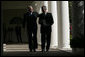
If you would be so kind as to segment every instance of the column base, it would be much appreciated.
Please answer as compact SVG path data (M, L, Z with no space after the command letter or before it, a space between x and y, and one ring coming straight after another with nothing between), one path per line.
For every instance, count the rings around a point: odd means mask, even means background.
M50 48L57 49L58 46L56 45L51 45Z
M6 46L6 44L3 44L3 46Z
M61 50L69 52L72 52L72 48L70 47L64 47L60 48L57 49Z

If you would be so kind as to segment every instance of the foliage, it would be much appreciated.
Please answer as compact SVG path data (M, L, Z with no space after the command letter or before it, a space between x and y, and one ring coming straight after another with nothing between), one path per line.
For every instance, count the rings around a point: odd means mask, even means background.
M80 37L75 37L71 39L70 44L72 48L84 48L84 36L81 35Z
M72 14L71 16L72 12L72 1L69 1L69 13L70 23L72 23Z

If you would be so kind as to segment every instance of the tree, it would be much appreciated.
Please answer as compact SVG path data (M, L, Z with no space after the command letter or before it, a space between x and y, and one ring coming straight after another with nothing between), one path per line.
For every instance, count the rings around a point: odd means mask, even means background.
M74 48L84 48L84 1L73 1L72 4L72 34L71 47Z

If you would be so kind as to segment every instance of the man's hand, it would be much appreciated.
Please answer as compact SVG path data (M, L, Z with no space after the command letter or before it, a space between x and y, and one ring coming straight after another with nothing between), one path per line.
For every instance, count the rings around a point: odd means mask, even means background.
M46 20L43 20L43 25L45 26L49 26L46 22Z

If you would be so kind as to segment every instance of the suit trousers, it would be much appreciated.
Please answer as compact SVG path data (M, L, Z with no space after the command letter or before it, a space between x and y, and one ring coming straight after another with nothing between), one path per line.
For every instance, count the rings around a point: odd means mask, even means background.
M30 31L27 27L28 38L29 48L31 51L33 49L34 51L37 47L37 30L36 29L34 30L30 29Z
M51 37L51 32L45 32L41 33L41 47L43 51L45 49L45 45L47 42L46 49L47 50L49 50Z

